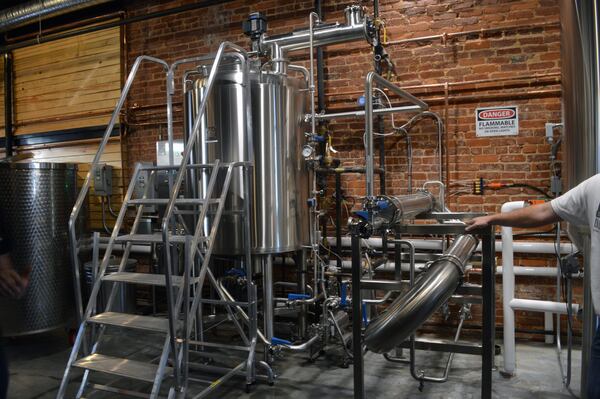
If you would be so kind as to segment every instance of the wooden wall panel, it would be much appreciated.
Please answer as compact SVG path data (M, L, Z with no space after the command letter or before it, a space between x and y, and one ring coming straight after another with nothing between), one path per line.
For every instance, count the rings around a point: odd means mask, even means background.
M16 129L15 134L27 134L85 127L106 125L120 95L121 79L121 58L120 27L109 29L15 50L14 60L15 123Z
M2 58L0 56L0 138L5 136L5 131L4 127L5 123L4 118L4 80L3 76L4 72L4 63Z

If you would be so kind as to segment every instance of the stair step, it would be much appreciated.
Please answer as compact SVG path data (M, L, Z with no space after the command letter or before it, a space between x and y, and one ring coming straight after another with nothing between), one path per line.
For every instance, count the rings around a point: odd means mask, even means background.
M169 165L161 165L157 166L153 165L142 165L140 170L149 171L175 170L179 170L180 166L179 164L171 166ZM216 164L190 164L186 166L189 169L209 169L213 168ZM228 164L221 163L220 166L221 167L227 166Z
M130 234L118 236L115 240L115 242L123 242L146 243L162 243L163 239L162 234L158 233L153 234ZM185 243L187 235L169 235L169 241L175 243ZM199 237L199 242L207 241L207 237Z
M165 276L162 274L136 273L128 272L116 272L103 276L102 280L106 281L130 283L137 284L157 286L165 286ZM178 286L183 284L183 277L179 276L172 276L172 284ZM194 281L191 278L190 281Z
M143 362L97 354L92 354L76 361L73 366L89 370L96 371L119 376L147 382L153 383L158 369L158 365ZM165 376L172 373L172 367L165 367Z
M89 322L100 324L116 326L141 330L168 333L169 324L168 319L164 318L138 315L113 312L105 312L96 315L90 318Z
M214 204L219 203L220 199L213 199L205 200L207 199L187 198L180 198L175 200L175 205L200 205L205 203ZM167 205L171 199L165 198L160 199L132 199L128 201L128 205Z

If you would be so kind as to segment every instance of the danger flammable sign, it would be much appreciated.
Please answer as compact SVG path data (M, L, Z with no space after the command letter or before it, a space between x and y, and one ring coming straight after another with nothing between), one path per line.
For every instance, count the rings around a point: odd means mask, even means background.
M518 106L504 106L500 107L496 107L476 108L476 136L482 137L513 135L518 135L519 128L518 113Z

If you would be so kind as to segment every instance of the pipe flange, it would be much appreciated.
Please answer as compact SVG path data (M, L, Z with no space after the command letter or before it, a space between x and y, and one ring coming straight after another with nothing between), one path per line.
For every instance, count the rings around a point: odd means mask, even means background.
M444 261L447 261L451 263L455 266L456 266L460 273L461 277L464 276L464 268L463 263L456 255L450 254L444 254L437 259L432 262L431 265L432 266L437 263Z

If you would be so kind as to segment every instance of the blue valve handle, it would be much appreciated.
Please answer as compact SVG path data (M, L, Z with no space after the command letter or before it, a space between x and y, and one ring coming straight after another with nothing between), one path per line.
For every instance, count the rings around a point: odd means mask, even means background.
M364 327L367 327L369 323L368 319L367 318L367 304L363 302L362 305L362 316Z
M340 288L341 290L341 296L340 305L344 307L347 306L347 288L348 284L346 283L342 283Z
M291 293L289 294L288 295L288 300L294 300L309 299L310 297L310 295L306 294Z
M274 337L272 337L271 340L271 344L274 345L291 345L292 343L292 342L287 340Z

